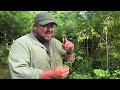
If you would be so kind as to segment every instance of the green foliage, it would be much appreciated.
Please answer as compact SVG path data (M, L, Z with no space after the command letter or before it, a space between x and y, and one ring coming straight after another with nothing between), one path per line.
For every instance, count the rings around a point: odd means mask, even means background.
M7 46L2 44L1 46L0 44L0 63L5 64L9 63L8 62L9 47Z
M0 38L3 38L1 39L0 40L0 62L3 63L7 63L8 54L9 52L9 48L13 41L17 38L32 31L33 17L35 14L35 12L27 11L0 11L0 36L1 34Z
M110 77L110 75L109 71L105 70L107 71L100 69L94 69L93 72L94 73L96 78L100 79L101 78L105 78L103 79Z
M69 79L93 79L93 77L92 76L88 74L89 75L79 74L75 72L71 72L73 73L69 75L68 78Z
M101 69L95 69L93 70L94 78L97 79L120 79L120 70L112 70L114 71L110 73L109 71Z
M81 73L83 74L88 72L91 73L92 73L91 71L95 68L106 69L107 64L106 49L106 42L108 43L109 52L108 55L109 55L108 60L108 64L110 72L112 71L110 70L118 69L119 65L120 65L119 54L120 53L119 50L120 45L119 42L119 32L120 34L119 25L119 19L120 12L102 11L88 11L84 12L84 11L79 12L74 11L62 12L58 11L60 12L53 12L56 19L57 19L58 23L59 26L56 29L56 36L59 40L63 41L62 40L64 33L66 33L69 40L71 40L75 45L75 55L76 57L74 63L72 63L72 72ZM106 41L106 36L108 40ZM115 49L116 48L118 49Z
M120 70L114 70L114 71L112 75L114 77L119 77L120 79Z
M31 31L32 29L33 16L36 14L34 12L22 11L1 11L0 14L0 33L4 34L3 35L4 40L3 38L4 43L8 43L9 42L11 44L13 40L14 40L19 37Z
M65 33L66 35L68 40L72 41L73 42L75 46L75 51L74 49L75 55L75 59L73 63L68 62L64 63L69 66L70 66L70 77L68 78L91 78L91 75L94 74L93 77L96 78L119 78L120 62L120 16L120 12L118 11L50 11L48 12L52 13L58 25L55 29L55 36L53 36L62 42L63 42L63 37ZM19 37L32 31L33 22L33 18L37 12L38 11L0 11L0 62L7 62L7 58L9 50L9 47L14 40ZM107 73L106 74L107 60L108 59L108 65L109 72ZM108 47L109 48L105 47L107 42ZM107 51L108 49L108 58L107 57ZM118 70L116 71L113 70Z

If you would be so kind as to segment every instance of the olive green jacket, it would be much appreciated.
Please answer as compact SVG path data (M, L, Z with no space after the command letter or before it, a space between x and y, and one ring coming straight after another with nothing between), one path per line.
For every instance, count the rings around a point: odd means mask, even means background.
M47 50L44 45L37 40L33 33L29 33L31 34L28 34L15 40L11 46L8 59L9 67L10 72L12 80L13 79L38 79L43 70L47 70L55 68L56 66L60 66L63 65L63 59L66 52L62 47L61 42L54 38L51 39L50 44L50 56L48 55Z

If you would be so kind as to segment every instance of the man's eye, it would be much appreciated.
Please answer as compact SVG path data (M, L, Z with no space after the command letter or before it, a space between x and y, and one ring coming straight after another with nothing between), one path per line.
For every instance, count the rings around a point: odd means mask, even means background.
M45 25L40 25L43 27L48 27Z
M50 25L51 28L55 27L53 26L55 25Z
M53 28L55 26L53 24L49 24L47 25L41 25L42 27L47 28Z

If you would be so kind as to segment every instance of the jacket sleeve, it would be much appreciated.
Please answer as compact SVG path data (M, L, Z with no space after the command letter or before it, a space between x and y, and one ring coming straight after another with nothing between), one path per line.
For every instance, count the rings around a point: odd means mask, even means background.
M12 80L13 79L39 79L40 75L41 74L43 70L39 69L38 69L31 67L30 53L29 46L28 48L27 44L18 42L14 42L11 46L11 47L8 58L9 68Z

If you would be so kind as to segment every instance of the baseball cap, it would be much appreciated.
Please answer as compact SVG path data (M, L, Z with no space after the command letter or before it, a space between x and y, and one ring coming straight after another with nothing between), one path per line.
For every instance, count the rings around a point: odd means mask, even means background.
M45 25L49 23L54 23L57 27L57 24L54 20L52 16L49 12L45 11L43 11L39 13L35 16L34 21L36 23L38 23L42 25Z

